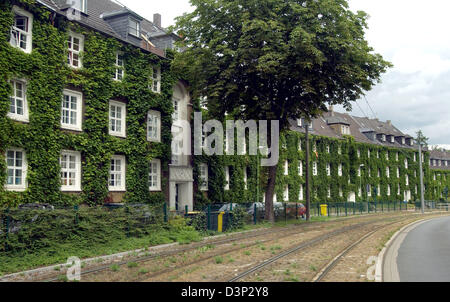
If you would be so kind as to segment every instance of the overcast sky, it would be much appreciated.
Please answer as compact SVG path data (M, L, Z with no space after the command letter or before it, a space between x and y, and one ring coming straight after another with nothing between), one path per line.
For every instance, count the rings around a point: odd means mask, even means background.
M383 77L383 82L367 93L366 98L353 105L353 114L359 116L377 117L381 120L391 120L395 126L404 132L414 136L420 128L429 139L430 144L450 145L450 16L449 18L450 0L430 0L426 1L412 0L349 0L351 10L362 10L370 14L369 25L366 36L371 46L387 60L394 64L394 68L390 69ZM161 13L163 28L174 24L175 17L193 10L188 0L143 1L139 0L121 0L119 1L151 21L154 13ZM340 107L336 110L343 111Z

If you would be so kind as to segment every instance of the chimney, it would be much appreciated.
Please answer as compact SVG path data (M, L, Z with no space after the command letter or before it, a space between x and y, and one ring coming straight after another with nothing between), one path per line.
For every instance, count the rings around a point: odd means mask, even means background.
M387 120L387 124L390 126L392 126L392 124L391 120Z
M335 116L334 111L334 106L332 105L330 105L329 110L331 116L334 117Z
M153 15L153 21L154 25L160 28L161 28L161 24L162 18L161 14L157 13Z

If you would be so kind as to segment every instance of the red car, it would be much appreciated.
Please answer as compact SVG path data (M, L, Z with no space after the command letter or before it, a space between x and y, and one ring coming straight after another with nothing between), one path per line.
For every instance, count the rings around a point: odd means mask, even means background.
M303 204L299 203L287 203L286 206L286 210L288 215L296 216L294 215L296 215L295 211L297 206L297 213L298 217L303 217L306 213L306 208Z

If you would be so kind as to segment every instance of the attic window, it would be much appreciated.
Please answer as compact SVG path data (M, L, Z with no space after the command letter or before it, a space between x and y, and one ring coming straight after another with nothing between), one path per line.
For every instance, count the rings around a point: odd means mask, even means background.
M129 22L129 34L134 35L132 36L140 37L140 24L138 20L134 19L130 19Z
M71 7L81 12L86 13L87 13L87 0L68 0L67 3L71 5Z

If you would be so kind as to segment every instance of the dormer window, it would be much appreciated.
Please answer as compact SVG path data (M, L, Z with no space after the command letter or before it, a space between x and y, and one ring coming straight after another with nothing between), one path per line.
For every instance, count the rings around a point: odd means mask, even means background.
M352 134L350 132L350 127L346 125L342 125L341 127L341 131L342 135L348 135Z
M402 137L401 139L402 145L405 145L405 137Z
M20 49L27 53L31 53L32 49L32 33L33 15L30 13L15 6L13 7L14 17L14 22L11 31L10 43L12 46Z
M383 142L386 142L386 135L382 134L381 139Z
M129 34L134 35L132 36L140 37L140 22L138 20L134 19L131 18L129 21Z
M72 8L77 10L86 14L87 12L87 0L68 0L67 2L69 5L70 3Z

